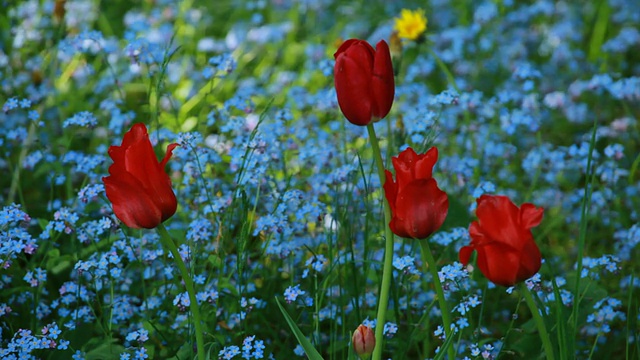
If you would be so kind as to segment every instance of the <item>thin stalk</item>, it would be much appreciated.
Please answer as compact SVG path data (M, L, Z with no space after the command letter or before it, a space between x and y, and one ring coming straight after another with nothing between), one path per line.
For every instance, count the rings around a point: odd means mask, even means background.
M446 338L452 336L450 311L447 304L442 285L440 281L435 260L430 249L429 244L427 239L421 239L423 240L418 240L420 244L424 261L430 272L435 285L435 289L439 304ZM455 350L453 346L450 346L447 350L449 359L455 359Z
M593 343L588 359L592 359L596 348L596 346L600 337L601 333L601 331L599 331L596 335L596 337Z
M555 360L555 356L548 332L545 325L544 320L540 314L538 307L530 291L524 282L518 284L519 291L522 295L530 310L532 314L533 319L537 327L543 346L545 352L545 356L547 360Z
M449 84L453 87L454 90L460 94L460 91L455 80L455 78L452 73L447 66L434 51L430 48L428 48L429 53L433 56L436 62L436 63L440 69L445 75Z
M173 240L164 225L160 224L157 228L160 235L161 242L164 248L169 250L172 255L177 266L180 272L188 294L190 302L190 309L195 327L198 360L205 360L204 340L202 326L202 320L199 309L194 288L193 281L187 268Z
M522 302L518 302L516 305L516 310L512 313L516 316L512 316L512 320L511 318L510 324L503 338L503 344L500 348L498 354L496 355L496 359L499 360L501 356L504 353L502 352L507 346L508 342L508 338L512 330L513 330L515 321L517 318L517 314L519 313L519 308ZM485 286L485 292L482 294L486 293L486 284ZM485 303L484 298L482 304L484 304ZM479 326L476 328L480 329L481 327Z
M625 348L625 359L630 359L630 336L632 335L631 326L631 321L627 321L626 327ZM631 274L631 277L629 281L628 289L627 310L627 314L631 314L632 304L633 303L632 298L634 291L633 287L634 281L634 274Z
M384 212L385 246L383 273L382 280L378 302L377 317L375 332L376 345L373 354L373 360L379 360L382 358L383 344L384 340L383 335L384 326L386 319L386 315L388 304L390 287L392 276L393 243L394 239L389 224L391 220L391 210L385 195L383 196ZM368 123L367 128L370 142L377 167L380 184L384 186L385 180L385 170L381 153L373 124L374 123Z
M558 341L559 355L560 360L567 360L569 356L570 352L568 350L566 329L565 316L564 308L561 295L555 279L552 278L552 282L554 297L555 295L556 317L557 337Z
M29 128L27 136L23 142L19 156L14 170L7 200L7 204L11 204L16 200L14 200L16 192L20 198L20 204L22 204L22 211L28 211L26 208L21 187L20 174L21 169L25 158L29 150L34 138L37 126L35 122L30 122Z
M571 330L575 336L578 331L578 323L579 307L582 296L580 296L580 284L582 276L583 260L585 250L586 242L588 220L590 203L592 194L595 177L595 172L593 169L593 151L595 147L597 124L597 118L595 118L593 124L587 160L587 167L585 171L585 179L586 177L583 199L582 199L580 220L579 225L579 231L577 247L576 276L573 295L576 301L573 305L573 310L570 318L573 322ZM574 336L570 338L576 338Z

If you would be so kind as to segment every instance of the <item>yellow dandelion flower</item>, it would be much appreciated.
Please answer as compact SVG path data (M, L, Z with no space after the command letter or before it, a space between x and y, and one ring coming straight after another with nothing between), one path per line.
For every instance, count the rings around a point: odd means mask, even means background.
M428 22L423 9L418 9L414 11L407 9L402 9L399 18L395 18L395 24L394 28L398 33L398 35L401 39L416 40L426 31Z

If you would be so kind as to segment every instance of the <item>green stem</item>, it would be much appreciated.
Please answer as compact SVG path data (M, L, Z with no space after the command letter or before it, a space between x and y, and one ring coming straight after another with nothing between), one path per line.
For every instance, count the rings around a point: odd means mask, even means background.
M423 258L427 267L431 274L435 287L437 298L439 303L446 339L453 335L451 328L451 318L449 308L447 304L442 285L439 276L436 263L429 246L429 243L427 239L421 239L423 240L418 240L421 247ZM455 359L455 351L454 346L450 346L447 350L449 359Z
M205 360L204 340L199 307L197 301L192 278L173 240L164 225L160 224L157 228L160 235L161 242L164 248L170 251L180 272L188 294L190 302L190 307L195 327L198 360Z
M436 62L436 63L440 69L445 75L449 84L454 88L454 90L460 94L460 91L455 80L455 78L447 66L431 48L428 48L429 53L433 56Z
M382 280L379 297L375 332L376 346L375 345L372 360L379 360L382 358L383 344L384 341L383 336L384 325L386 320L386 315L388 304L390 287L392 276L393 244L394 238L389 225L391 218L391 210L385 195L383 196L384 212L385 246L384 260ZM384 186L385 180L385 170L381 153L373 124L373 122L367 125L370 142L377 167L380 184Z
M460 96L461 93L460 88L458 87L454 76L447 66L433 50L430 46L428 49L429 53L433 56L437 64L441 71L446 75L447 81ZM464 114L465 124L471 124L471 116L470 112L465 105L464 109Z
M585 177L589 181L585 183L582 201L579 228L578 240L577 244L576 277L575 286L573 294L575 300L570 318L573 322L571 331L577 336L578 328L578 318L580 307L580 302L586 291L581 296L580 285L582 276L584 252L586 244L587 230L589 219L589 215L590 203L596 174L593 168L593 153L596 141L596 132L598 125L598 118L594 117L591 137L589 145L589 151L587 159L587 167L585 173Z
M502 352L505 348L509 348L507 346L509 338L509 336L514 328L514 324L517 318L517 316L512 316L509 326L505 333L503 337L503 341L498 353L495 358L496 359L500 359L501 357ZM518 314L521 303L522 302L518 302L516 306L516 308L513 314ZM483 299L482 304L483 305L486 303L486 299L483 295ZM482 294L486 294L486 291L487 287L485 282L485 290ZM480 324L477 328L479 329L481 328Z
M532 314L533 319L536 325L542 341L543 346L545 353L546 359L550 360L554 360L555 356L548 332L547 331L544 321L540 313L537 305L530 291L525 283L518 284L520 293L522 294Z
M29 126L28 134L21 147L21 150L18 158L13 175L6 204L11 204L16 200L14 200L16 192L20 198L20 204L22 204L22 211L28 211L25 205L26 202L24 201L21 186L20 173L24 159L29 151L33 141L37 128L36 122L31 122Z

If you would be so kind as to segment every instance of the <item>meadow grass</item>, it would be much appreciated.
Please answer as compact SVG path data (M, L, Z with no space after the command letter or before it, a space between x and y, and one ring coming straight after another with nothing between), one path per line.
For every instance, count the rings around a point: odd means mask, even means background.
M350 337L360 324L383 329L384 342L375 344L381 356L394 359L640 359L638 244L640 240L640 52L640 4L633 0L602 0L591 4L544 1L318 1L27 0L3 2L0 14L0 249L0 359L263 359L325 358L356 359ZM475 218L476 199L485 194L506 194L517 204L528 202L544 208L544 220L532 231L544 258L541 270L527 281L509 288L490 283L472 262L463 267L457 252L470 242L468 227ZM107 152L137 122L145 123L159 158L169 143L179 144L167 166L179 208L161 229L139 230L126 227L114 215L102 181L112 161ZM392 171L391 158L410 146L420 154L435 145L440 153L433 175L450 200L446 223L425 242L391 236L384 219L384 195L370 138L379 141L382 166ZM348 38L390 41L396 76L396 97L389 115L366 130L347 121L338 108L333 80L334 52ZM391 42L395 17L404 9L421 9L428 17L428 31L417 41ZM390 285L384 325L377 322L385 248L392 249ZM200 314L194 317L188 286L192 283ZM452 327L447 337L441 310L447 308ZM196 331L203 336L204 349L198 348ZM179 267L173 254L179 254L185 265ZM427 265L422 250L433 254Z

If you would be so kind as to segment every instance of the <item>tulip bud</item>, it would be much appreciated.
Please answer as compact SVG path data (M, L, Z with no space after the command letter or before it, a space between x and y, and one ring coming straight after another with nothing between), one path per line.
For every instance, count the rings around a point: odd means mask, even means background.
M340 46L334 55L336 61L334 69L334 82L339 106L347 120L356 125L365 126L372 121L382 119L389 113L394 99L395 87L393 68L388 44L383 40L377 43L376 50L365 40L349 39Z
M390 53L392 61L392 65L394 70L394 76L398 76L402 61L402 53L403 49L402 42L399 36L397 31L393 31L390 36L389 43Z
M373 330L367 326L363 325L359 325L352 337L352 343L355 351L358 356L362 359L368 359L373 352L375 345L375 336Z
M54 4L54 8L53 12L54 16L55 19L60 22L64 20L65 15L66 11L65 6L67 0L56 0Z

